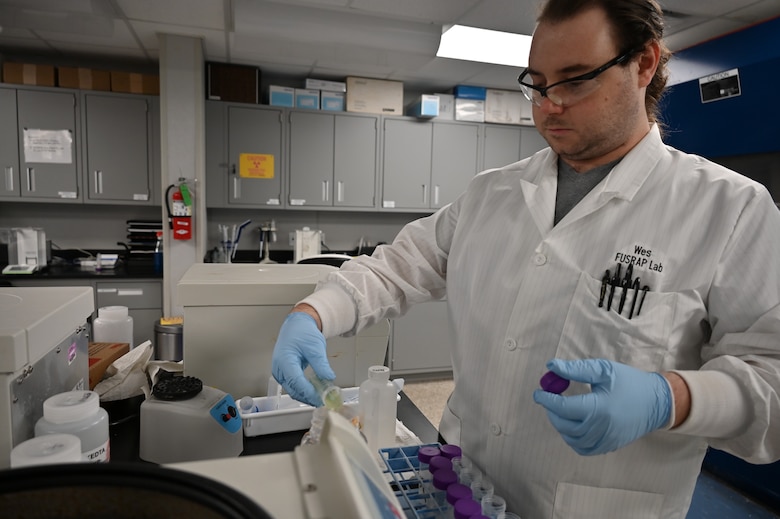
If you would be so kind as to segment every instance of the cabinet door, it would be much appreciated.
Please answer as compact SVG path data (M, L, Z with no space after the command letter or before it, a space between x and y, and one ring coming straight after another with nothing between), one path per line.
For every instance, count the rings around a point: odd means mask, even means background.
M382 194L383 208L425 209L429 208L429 198L432 146L432 124L425 122L385 119L384 124L383 189Z
M501 167L517 161L521 159L521 132L522 128L518 127L485 125L484 132L484 153L482 170Z
M21 197L75 200L79 198L78 162L76 141L77 131L77 102L75 93L63 92L17 90L19 149L22 171Z
M87 200L101 200L145 202L150 201L150 191L151 179L149 145L149 108L147 99L139 96L129 97L120 97L88 94L84 96L85 132L86 138L85 149L88 180L88 191Z
M227 111L225 103L206 100L205 105L205 175L207 188L205 194L207 207L228 207L228 184L233 182L230 178L228 163L226 156L227 150L227 130L226 117Z
M359 207L370 208L375 206L376 175L378 139L378 117L335 115L334 169L334 188L333 199L334 206L347 207Z
M535 128L521 128L521 143L520 158L524 159L545 148L548 147L548 144Z
M228 111L228 149L230 181L228 199L230 205L279 206L281 202L282 140L282 110L249 107L229 106Z
M290 116L289 167L289 205L294 206L333 206L334 128L334 114L291 112Z
M451 337L448 319L446 300L421 303L414 306L403 316L392 320L391 367L393 373L420 373L452 370L451 352Z
M18 140L16 89L0 89L0 114L4 114L0 118L0 170L2 174L2 180L0 184L0 197L20 197L19 153Z
M433 142L431 180L431 191L430 206L435 209L439 208L455 200L466 188L470 180L478 173L479 125L473 124L462 124L439 123L433 122Z

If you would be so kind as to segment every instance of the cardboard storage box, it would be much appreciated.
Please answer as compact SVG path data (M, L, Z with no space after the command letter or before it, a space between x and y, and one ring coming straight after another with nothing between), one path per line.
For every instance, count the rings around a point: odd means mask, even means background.
M455 119L461 121L480 122L484 122L485 116L485 111L484 107L485 101L473 99L455 98Z
M415 100L408 108L407 115L419 118L433 118L439 116L439 97L436 95L430 95L424 94Z
M344 111L345 105L345 92L321 91L320 104L321 109L327 111Z
M533 124L531 112L531 104L521 92L504 90L488 89L485 102L485 122L491 123L512 124L518 125L523 124L528 125Z
M102 379L108 367L115 361L129 351L129 343L109 343L101 342L99 343L90 343L88 347L89 365L89 389L92 390Z
M8 83L43 86L55 86L55 67L50 65L41 65L20 63L6 62L3 65L3 82Z
M302 89L295 89L295 108L319 110L320 104L320 90Z
M453 93L456 98L460 98L480 100L486 100L486 88L484 87L465 85L456 85L453 90Z
M59 87L67 88L93 90L107 91L111 91L111 76L109 71L90 69L91 68L63 67L58 67L57 72L58 77L57 82Z
M233 65L213 62L206 65L207 87L206 99L215 100L260 104L260 68L253 66Z
M446 94L436 93L435 95L439 97L439 111L438 118L448 120L454 120L455 116L455 99L454 95L450 94Z
M356 77L347 77L346 107L348 112L356 112L392 115L403 115L403 82Z
M323 91L334 92L338 92L342 93L346 92L347 87L345 82L340 82L323 80L319 79L307 78L305 84L305 89L314 89Z
M155 75L136 73L131 73L111 71L111 90L116 92L155 95L159 95L159 76Z
M274 85L269 85L269 105L287 107L295 107L295 89L291 87L287 87Z

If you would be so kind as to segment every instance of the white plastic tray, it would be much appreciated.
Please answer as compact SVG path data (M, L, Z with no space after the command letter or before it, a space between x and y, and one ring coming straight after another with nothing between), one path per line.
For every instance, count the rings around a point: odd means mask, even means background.
M277 409L273 409L277 396L254 397L253 401L260 411L249 413L240 412L243 424L244 435L248 437L309 429L313 412L315 408L292 399L289 395L285 394L278 397L279 405ZM342 397L347 406L358 406L359 387L352 388L342 388Z

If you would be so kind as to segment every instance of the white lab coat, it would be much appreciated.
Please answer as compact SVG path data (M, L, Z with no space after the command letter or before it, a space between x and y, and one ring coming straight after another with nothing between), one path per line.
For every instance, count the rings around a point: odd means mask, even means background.
M350 261L306 300L320 312L326 336L349 333L385 317L396 317L414 303L446 295L454 333L452 354L455 386L440 426L441 434L487 471L511 510L526 518L684 518L708 444L757 463L780 458L780 213L762 185L707 161L665 146L656 127L599 184L553 228L558 156L548 148L523 161L478 175L459 199L435 214L405 226L391 247L380 247L372 257ZM656 431L615 452L597 456L580 456L567 446L532 397L548 359L608 358L649 371L678 370L690 387L694 404L687 422L673 431ZM639 315L627 320L628 308L617 314L618 289L610 312L598 307L601 279L607 268L613 273L617 262L634 263L633 275L650 287ZM588 390L575 382L567 393Z

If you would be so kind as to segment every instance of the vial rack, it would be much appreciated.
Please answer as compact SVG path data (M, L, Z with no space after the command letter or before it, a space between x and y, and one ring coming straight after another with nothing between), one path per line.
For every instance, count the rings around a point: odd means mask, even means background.
M407 519L437 519L443 517L445 511L432 502L431 495L424 487L424 483L431 481L429 479L423 480L420 474L420 465L417 455L420 448L427 446L441 447L440 443L430 443L421 445L386 448L378 450L387 469L383 472L391 476L390 484L403 509Z

